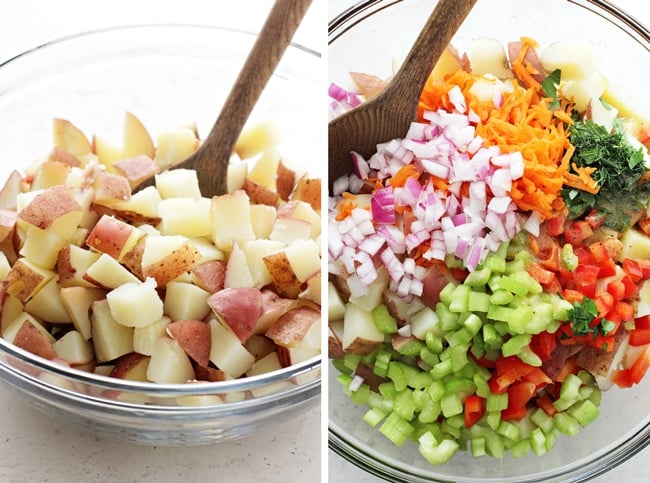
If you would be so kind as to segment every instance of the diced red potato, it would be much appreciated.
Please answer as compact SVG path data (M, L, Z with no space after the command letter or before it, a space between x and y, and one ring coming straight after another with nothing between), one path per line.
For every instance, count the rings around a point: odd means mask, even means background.
M214 293L224 288L226 266L224 262L220 260L209 260L193 267L191 271L194 283L210 293Z
M320 180L303 177L296 182L296 173L282 164L277 153L265 153L242 180L243 190L211 200L209 228L199 235L179 235L165 232L158 206L167 199L170 211L185 206L172 197L184 192L171 173L159 174L165 196L153 186L131 193L141 182L175 160L172 145L178 139L182 149L195 150L196 130L179 129L162 136L160 150L155 152L148 134L136 117L127 112L123 147L114 146L94 135L92 144L78 128L62 118L54 121L55 148L26 180L14 171L0 193L0 272L6 259L6 274L2 287L2 334L27 350L65 364L119 378L166 383L221 380L261 373L304 360L320 353L320 276L315 272L317 251L315 241L320 234ZM206 298L206 311L212 310L220 320L200 320L167 305L183 303L176 297L166 297L178 286L194 288ZM293 275L296 289L291 299L279 295L262 257L275 251L281 251ZM26 310L30 309L46 318L56 313L56 323L71 320L70 328L49 331ZM298 229L284 230L284 237L269 240L277 215L302 226ZM255 218L267 212L250 209L255 202L272 205L272 221L262 224ZM260 283L256 288L231 285L244 279L233 274L235 267ZM17 319L22 313L26 317L19 327L3 319ZM60 302L49 308L40 301L43 297ZM296 238L307 242L284 251ZM254 365L273 356L275 363ZM48 245L48 251L38 251L38 243ZM40 259L45 252L52 263ZM145 307L147 316L136 316ZM238 252L242 259L233 264ZM52 245L48 237L61 243Z
M263 298L262 293L259 289L251 288L226 288L215 293L208 298L208 304L215 314L226 324L230 327L233 332L238 338L243 345L254 332L258 320L262 314L263 306Z
M191 320L182 320L173 322L167 325L167 333L178 342L188 355L202 367L207 367L209 363L210 350L211 342L210 327L205 321Z
M266 336L273 340L277 345L282 347L291 348L303 345L313 347L314 343L308 340L310 335L314 336L312 330L317 330L320 334L320 324L321 316L320 311L308 306L301 306L290 310L276 320L266 332ZM314 340L320 338L315 336Z

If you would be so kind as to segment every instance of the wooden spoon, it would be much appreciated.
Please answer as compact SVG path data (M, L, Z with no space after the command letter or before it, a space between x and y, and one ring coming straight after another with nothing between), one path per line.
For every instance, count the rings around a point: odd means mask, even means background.
M173 166L173 168L195 169L198 173L199 185L204 196L220 195L226 193L227 181L227 168L235 143L239 136L246 121L299 26L312 0L276 0L216 120L209 133L197 151L183 161ZM152 180L148 180L139 189L147 184L151 184Z
M377 144L405 136L411 122L416 120L418 103L423 87L438 59L476 2L476 0L439 0L437 4L400 68L389 82L377 95L353 109L330 121L328 133L329 155L329 186L331 191L333 181L343 175L349 174L352 170L350 152L355 151L367 158L375 152Z

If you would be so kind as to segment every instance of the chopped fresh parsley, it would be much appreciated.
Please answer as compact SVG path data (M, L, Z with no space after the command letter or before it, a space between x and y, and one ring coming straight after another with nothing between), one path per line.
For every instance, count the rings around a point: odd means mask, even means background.
M592 177L600 188L598 193L594 195L575 188L565 188L562 193L565 203L569 210L569 216L575 219L595 209L606 217L604 222L607 227L621 231L627 228L634 212L645 208L650 200L650 187L643 176L647 172L642 149L635 149L629 142L621 123L616 119L611 133L604 127L590 120L586 119L574 122L570 127L569 141L576 148L571 160L571 165L595 168Z
M559 108L560 104L558 93L558 86L560 85L561 77L561 72L558 68L552 72L542 81L541 86L545 96L552 99L551 103L549 105L549 110L555 110Z
M592 334L594 338L599 335L606 335L616 327L615 323L607 319L603 318L596 324L592 326L593 321L598 317L598 310L595 301L585 296L581 302L573 302L573 306L569 313L569 320L572 332L577 336L586 336Z

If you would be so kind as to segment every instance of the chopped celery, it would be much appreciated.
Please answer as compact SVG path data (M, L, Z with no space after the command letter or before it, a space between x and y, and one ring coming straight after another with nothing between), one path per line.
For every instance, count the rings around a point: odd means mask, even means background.
M472 379L464 377L453 377L446 382L445 389L445 394L456 394L462 400L475 392L476 387Z
M415 389L423 389L428 387L434 381L432 376L429 372L421 371L415 374L410 378L409 382L409 386Z
M450 358L445 360L441 360L438 364L434 365L430 372L434 379L442 379L447 376L453 373L453 369L452 364Z
M360 361L361 357L361 356L354 354L350 353L345 355L344 360L344 364L347 369L351 372L355 371Z
M505 449L504 444L502 437L495 432L490 432L486 434L486 453L496 458L502 459L504 454Z
M468 275L465 279L463 284L473 287L483 286L487 283L491 276L491 271L488 267L484 267L475 270Z
M372 318L375 325L377 329L381 332L385 334L391 334L397 332L398 328L397 322L395 318L391 315L386 305L384 304L380 304L375 307L372 311Z
M507 290L503 289L498 289L489 296L489 300L491 304L498 305L508 305L513 301L514 297L512 293Z
M437 336L431 332L427 332L425 338L425 343L427 348L434 354L439 354L443 351L444 345L443 341L442 336Z
M470 440L472 456L476 458L486 455L486 442L484 437L480 437L476 438L473 438Z
M473 291L470 295L468 302L468 310L471 312L477 312L486 313L490 305L490 294Z
M412 420L415 412L415 404L413 400L413 394L411 390L407 389L402 391L397 392L394 401L393 412L397 414L402 418L408 421Z
M392 357L392 353L382 348L377 352L373 368L373 373L380 377L387 377L388 367Z
M406 441L414 430L414 428L408 421L401 417L396 412L391 412L379 429L379 431L396 445L401 447Z
M515 442L510 449L511 455L512 453L513 458L519 458L524 456L530 452L531 448L531 442L529 438L525 438Z
M424 444L421 440L418 449L421 455L430 463L436 465L447 463L454 455L459 448L459 444L455 441L448 439L443 439L437 444Z
M451 312L457 313L468 312L468 302L471 291L471 289L469 286L460 284L456 286L451 296L451 300L448 307Z
M537 408L531 412L530 417L533 423L545 433L551 431L554 426L554 422L553 417L549 416L545 411L540 408Z
M445 394L446 390L445 383L440 379L435 379L431 384L428 389L429 397L434 401L440 401Z
M569 271L573 271L577 268L578 264L578 256L574 253L572 245L569 243L565 243L562 248L560 252L560 261L562 265L565 269Z
M488 425L492 430L496 431L501 421L501 411L494 411L490 412L487 412L486 421Z
M560 390L559 400L560 398L569 402L575 402L578 396L579 390L582 384L582 379L575 374L569 373L562 383Z
M531 334L521 334L513 336L507 341L503 344L501 349L504 357L506 357L518 354L523 347L528 346L531 340Z
M493 324L485 324L482 328L482 332L485 345L493 349L500 349L504 341L495 328Z
M506 269L506 259L495 254L489 254L482 263L482 267L487 269L494 273L504 273Z
M359 405L366 404L368 400L370 392L370 387L366 384L362 384L356 391L351 391L350 396L351 399L354 403Z
M578 433L580 425L577 419L572 416L566 412L557 412L554 417L555 426L557 430L565 434L574 435Z
M567 412L578 421L581 426L586 426L599 416L600 413L599 408L588 399L587 399L576 404L569 408Z
M448 306L441 302L436 305L436 313L438 317L441 330L444 332L455 329L459 324L458 322L459 314L451 311Z
M379 384L378 389L383 398L389 400L393 400L397 392L395 385L392 381L390 381Z
M443 420L440 426L443 433L448 435L452 437L456 440L460 439L462 435L462 429L453 425L449 424L449 419L443 419Z
M440 401L434 401L429 397L425 397L423 400L423 406L418 416L418 421L421 423L432 423L438 420L441 413L441 406Z
M546 445L546 438L544 432L540 428L536 428L532 433L530 438L531 448L535 455L540 456L544 454L548 451Z
M395 347L398 353L402 355L411 356L415 356L419 355L421 348L425 347L425 343L415 338L409 338L406 342L402 343L399 347Z
M479 374L474 374L473 381L476 387L476 391L475 391L477 395L483 398L487 398L489 394L491 394L490 388L486 379L482 378Z
M463 404L460 398L457 394L453 393L447 393L441 400L441 407L443 416L446 418L459 414L463 413Z
M451 282L450 282L440 291L439 296L441 303L448 305L452 302L452 295L457 285Z
M463 327L455 331L451 331L445 334L445 338L450 346L460 345L464 345L468 346L473 338L472 335L468 329Z
M504 421L502 420L499 425L497 429L497 433L513 441L518 440L520 435L520 431L518 426L508 421Z
M539 367L542 365L542 361L537 354L531 350L529 345L525 345L527 346L522 347L517 355L519 358L521 360L527 364L534 367Z
M486 405L486 410L489 412L500 411L506 409L508 405L508 393L498 394L491 393L487 398Z
M464 327L468 330L473 338L477 335L481 329L483 323L481 319L478 315L472 313L467 316L463 322ZM484 311L487 312L487 309Z
M367 424L374 428L386 417L386 413L376 408L371 408L364 414L363 419Z
M469 361L467 356L468 348L465 346L459 345L455 345L451 347L451 359L450 357L453 372L459 372Z
M430 366L433 366L438 363L440 359L437 354L433 353L428 347L423 347L419 353L420 359Z
M462 413L455 415L454 416L448 417L446 421L449 426L459 429L464 428L465 424L464 416Z

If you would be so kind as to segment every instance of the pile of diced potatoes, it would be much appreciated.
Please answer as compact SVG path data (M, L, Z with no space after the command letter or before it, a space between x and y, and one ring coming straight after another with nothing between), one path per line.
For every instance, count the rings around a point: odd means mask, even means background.
M119 378L164 383L229 380L273 371L320 355L321 255L321 180L293 171L282 162L278 127L270 121L251 127L241 135L229 165L228 194L209 197L200 192L196 171L171 168L196 150L200 143L195 126L185 126L159 134L155 142L137 117L126 112L122 146L115 146L96 135L89 139L79 128L63 118L53 120L54 148L25 174L13 171L0 192L0 332L4 339L36 355L77 368ZM143 181L154 175L156 185L137 189Z

